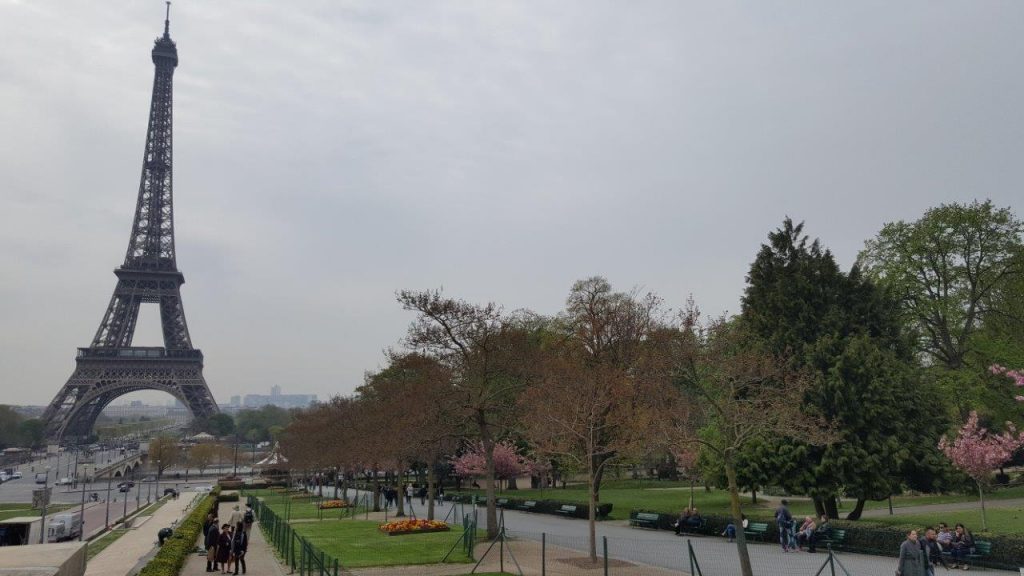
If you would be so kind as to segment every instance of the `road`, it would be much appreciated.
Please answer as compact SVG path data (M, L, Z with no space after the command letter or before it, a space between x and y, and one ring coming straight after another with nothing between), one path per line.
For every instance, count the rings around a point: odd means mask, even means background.
M729 544L725 538L704 536L681 538L668 531L633 528L624 520L598 522L596 529L599 555L606 538L610 558L676 570L688 570L687 540L691 543L704 576L733 576L740 573L735 544ZM548 545L584 552L588 549L587 524L585 520L515 511L504 511L504 523L508 535L514 539L540 541L544 533ZM783 553L776 543L751 543L749 548L755 574L773 575L782 574L815 574L827 558L827 554ZM835 555L852 576L877 576L890 575L895 571L895 558L842 552ZM462 520L451 520L465 513L473 514L472 507L458 504L452 513L452 503L444 503L435 510L435 517L459 524ZM987 576L1006 576L1017 573L972 567L971 574ZM425 511L415 498L413 509L422 518ZM481 508L477 512L479 525L485 524L485 511ZM514 553L515 541L509 544ZM837 566L837 574L843 573Z

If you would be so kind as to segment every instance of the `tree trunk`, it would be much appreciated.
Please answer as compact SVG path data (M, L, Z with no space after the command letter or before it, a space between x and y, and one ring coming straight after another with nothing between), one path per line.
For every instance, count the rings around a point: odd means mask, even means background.
M597 493L597 472L595 469L595 457L587 458L588 462L588 527L589 553L591 562L597 563L596 537L596 507L598 502Z
M829 519L837 519L839 516L836 498L834 495L829 495L823 502L825 508L825 512Z
M478 414L478 425L482 435L482 444L484 451L486 471L485 478L486 515L487 537L492 540L498 536L498 524L495 488L495 470L494 453L495 443L490 434L490 430L485 421L483 414Z
M518 490L517 483L517 479L514 475L506 481L506 489L511 491L512 490Z
M742 520L742 513L738 485L737 483L735 465L727 458L725 464L730 500L730 507L736 534L736 542L742 576L753 576L753 573L743 527Z
M866 500L865 498L859 497L856 501L855 507L847 516L847 520L860 520Z
M398 494L395 517L404 517L405 515L404 505L406 494L406 490L407 486L398 483L397 487L398 491Z
M812 501L815 509L816 517L820 518L821 516L826 514L825 506L821 498L817 496L813 496Z
M374 472L373 485L373 512L380 512L380 481L379 477L376 472Z
M751 491L752 497L752 505L757 505L757 493L756 489L752 489Z
M434 498L436 483L436 472L434 466L430 465L427 471L427 520L434 520L435 498Z
M981 483L979 481L978 485L981 507L981 519L982 531L987 531L987 523L985 503L984 497L983 490Z

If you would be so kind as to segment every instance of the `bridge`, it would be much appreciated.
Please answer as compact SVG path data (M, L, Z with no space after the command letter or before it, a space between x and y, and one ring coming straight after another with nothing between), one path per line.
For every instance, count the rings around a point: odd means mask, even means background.
M137 455L128 456L102 467L96 469L93 475L94 480L110 477L113 478L118 478L130 475L133 471L137 471L142 466L146 459L145 454L135 454Z

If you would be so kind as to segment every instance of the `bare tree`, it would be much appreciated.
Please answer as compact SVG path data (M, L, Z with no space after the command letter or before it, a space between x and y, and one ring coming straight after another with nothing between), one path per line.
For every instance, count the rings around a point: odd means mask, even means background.
M443 297L439 291L403 291L398 294L398 300L406 310L414 311L419 315L411 326L406 341L408 347L434 357L452 370L453 402L465 415L462 432L468 437L478 439L483 445L488 470L484 478L487 506L486 522L488 536L492 538L498 535L493 451L496 443L514 427L516 420L516 400L526 380L526 375L531 367L528 357L531 349L527 332L493 303L481 306Z
M675 341L676 386L667 388L662 397L663 416L657 419L669 447L679 450L698 444L721 460L727 477L733 523L736 527L736 541L743 576L752 576L750 559L742 528L742 511L737 479L736 460L740 452L751 442L759 438L778 436L796 437L808 443L827 443L832 437L831 428L820 419L801 413L802 400L811 382L805 374L789 370L784 361L762 351L736 324L718 320L705 327L700 326L696 309L692 304L684 316L682 329Z
M663 362L650 362L659 349L649 345L649 337L658 326L659 300L652 295L641 297L634 293L614 293L605 278L593 277L576 283L570 292L566 311L553 326L556 337L546 346L541 379L525 392L522 399L524 428L527 436L541 454L556 458L586 472L588 480L589 550L591 560L597 561L596 520L602 479L608 464L617 458L641 454L649 445L645 437L658 386L663 385L668 374Z

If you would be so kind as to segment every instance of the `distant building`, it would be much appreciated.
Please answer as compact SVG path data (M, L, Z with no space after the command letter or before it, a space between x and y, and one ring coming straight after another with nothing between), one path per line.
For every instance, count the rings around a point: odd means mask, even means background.
M230 406L234 406L236 407L241 405L241 396L239 395L233 395L230 399Z
M313 394L282 394L280 385L276 385L271 388L271 394L267 395L251 394L245 395L242 404L245 408L257 408L268 405L271 405L283 408L305 408L317 401L317 396Z

